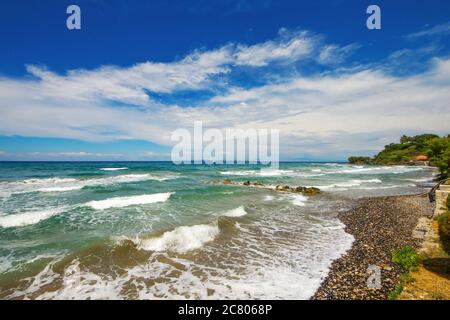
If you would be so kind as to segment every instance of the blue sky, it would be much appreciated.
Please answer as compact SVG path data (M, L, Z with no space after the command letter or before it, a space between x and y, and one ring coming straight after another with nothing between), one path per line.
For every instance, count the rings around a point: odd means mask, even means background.
M341 160L352 154L372 154L401 135L425 132L449 133L449 105L450 61L449 57L450 5L449 1L372 1L350 0L320 1L221 0L213 1L105 1L18 0L2 2L0 13L0 160L165 160L171 148L170 132L178 128L190 128L194 120L202 120L208 126L216 128L234 127L281 128L281 157L286 160ZM71 4L80 5L82 12L82 30L70 31L66 28L66 7ZM380 5L382 12L382 30L366 29L366 7L371 4Z

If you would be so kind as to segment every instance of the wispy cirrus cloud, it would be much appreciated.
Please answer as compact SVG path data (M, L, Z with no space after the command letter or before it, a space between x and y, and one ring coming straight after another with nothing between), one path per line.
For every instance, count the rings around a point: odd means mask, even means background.
M51 98L60 99L64 98L82 102L100 100L108 100L137 105L147 105L150 100L146 90L165 93L180 90L195 90L207 85L212 76L228 72L226 65L231 62L230 50L227 46L217 50L205 52L195 52L179 61L171 63L156 63L148 62L137 64L128 68L109 66L102 67L94 70L71 70L65 75L59 75L39 66L27 66L27 71L40 81L29 81L25 83L28 87L37 89L40 93L36 98Z
M330 64L334 65L342 63L349 57L357 50L361 47L359 44L354 43L349 45L343 46L339 46L335 44L327 45L322 48L317 59L318 62L322 64Z
M120 154L102 153L95 153L89 152L82 151L78 152L64 152L52 153L48 153L46 154L53 155L61 156L78 157L120 157L124 155Z
M303 59L310 62L315 62L317 54L321 56L320 63L324 63L332 61L341 63L356 48L355 44L342 47L323 44L321 38L306 31L289 31L285 29L281 29L276 39L252 45L236 44L230 43L214 50L196 50L180 60L169 63L144 62L128 67L104 66L91 70L69 70L65 75L57 74L42 66L28 65L26 71L36 79L19 80L0 79L0 83L4 89L0 88L0 93L9 96L18 90L22 90L33 96L35 100L58 99L69 99L75 102L83 103L103 100L140 106L152 106L151 92L169 94L179 91L195 91L226 86L226 81L217 81L217 77L228 75L232 70L242 67L262 67L271 64L290 64Z
M260 66L265 66L272 62L280 62L289 63L310 56L315 48L317 40L306 31L291 32L285 29L281 29L279 32L279 37L275 40L249 46L245 45L238 45L234 54L234 60L237 65Z
M450 22L449 22L442 24L431 27L426 28L420 31L416 32L406 35L406 38L417 38L434 36L449 35L450 35Z

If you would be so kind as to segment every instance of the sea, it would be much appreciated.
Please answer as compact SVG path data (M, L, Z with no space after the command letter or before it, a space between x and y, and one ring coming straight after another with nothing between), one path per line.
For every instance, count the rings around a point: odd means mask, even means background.
M345 226L337 219L337 214L348 210L358 198L366 197L421 193L429 190L436 172L434 168L413 166L370 166L339 163L280 163L278 169L263 168L258 165L177 165L167 162L0 162L0 299L309 299L327 275L331 263L350 249L354 238L345 232ZM314 196L274 191L276 185L319 187L323 192ZM263 183L264 188L223 183L224 178L241 183L246 181Z

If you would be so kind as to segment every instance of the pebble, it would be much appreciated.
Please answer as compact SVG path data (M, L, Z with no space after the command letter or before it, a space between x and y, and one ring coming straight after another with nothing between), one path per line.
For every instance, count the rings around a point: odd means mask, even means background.
M391 262L391 252L406 245L418 248L420 244L420 240L413 238L412 233L417 224L420 217L432 215L433 205L429 202L428 198L421 195L413 195L411 196L402 196L367 198L358 200L350 211L337 214L339 218L346 226L346 232L352 234L355 240L351 249L339 259L333 262L328 275L311 299L320 300L385 300L393 290L403 272L398 266ZM366 271L370 264L381 267L381 289L368 288L367 283L369 275Z

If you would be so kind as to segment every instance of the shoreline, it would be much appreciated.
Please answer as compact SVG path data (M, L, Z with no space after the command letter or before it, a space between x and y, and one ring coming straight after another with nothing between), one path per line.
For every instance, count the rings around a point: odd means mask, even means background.
M332 262L328 274L323 280L320 286L311 298L313 300L386 300L389 294L394 288L403 272L400 267L391 262L391 251L407 245L419 248L422 241L413 237L413 231L416 227L420 217L432 217L434 204L430 203L427 196L422 194L406 195L362 198L357 200L353 208L348 211L338 214L339 220L346 225L345 230L355 238L351 248L338 259ZM367 280L370 274L366 271L371 264L380 267L381 273L381 289L368 289Z

